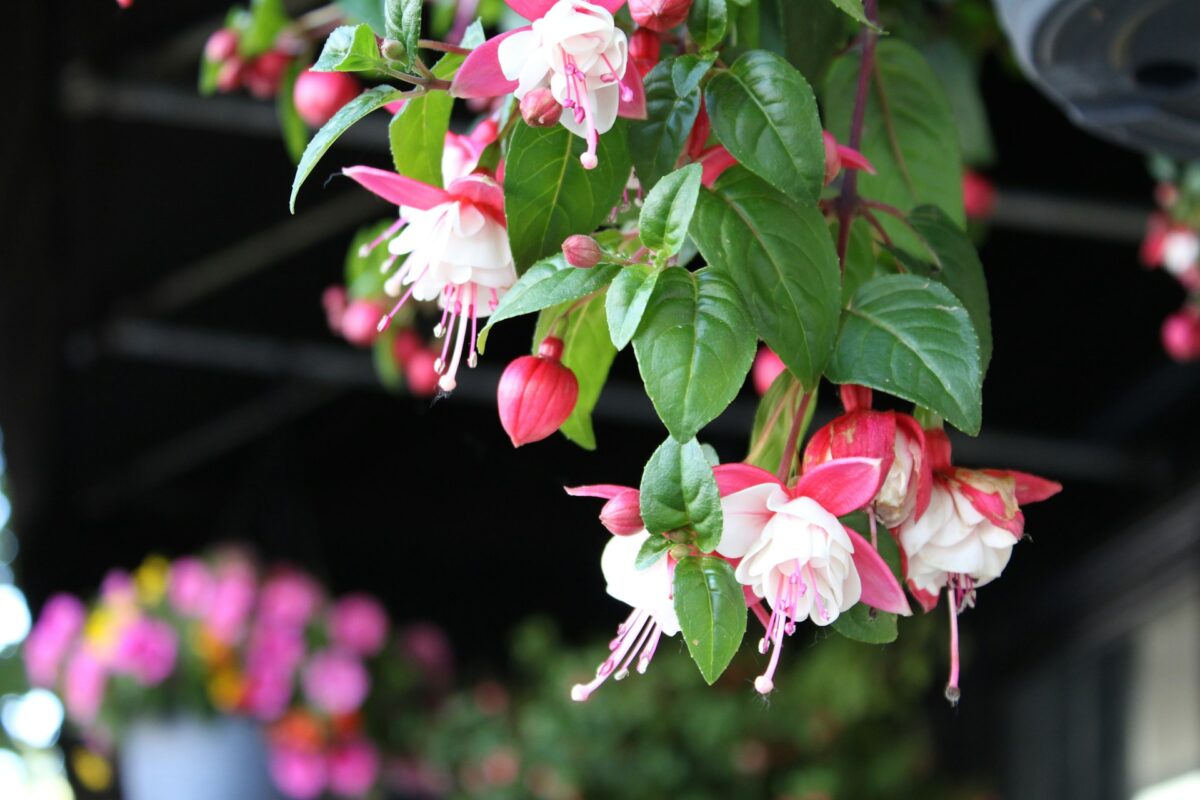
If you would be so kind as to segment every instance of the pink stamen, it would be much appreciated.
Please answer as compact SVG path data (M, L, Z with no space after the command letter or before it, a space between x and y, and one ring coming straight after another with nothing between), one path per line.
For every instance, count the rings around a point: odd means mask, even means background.
M385 331L390 324L395 315L409 298L412 294L417 284L424 276L428 270L427 266L416 279L412 283L409 288L391 310L391 311L382 318L377 326L377 330L381 332Z
M495 311L499 304L499 297L495 288L490 289L489 311Z
M823 604L817 583L814 578L810 566L806 564L805 569L808 582L812 584L814 595L814 601L822 620L829 620L830 616Z
M458 327L452 359L447 372L440 379L438 384L442 391L451 392L456 388L456 376L462 356L469 318L464 314L460 300L461 291L456 296L454 316L458 318ZM451 339L448 331L445 338L447 345Z
M362 245L358 252L359 257L366 257L384 241L390 239L406 222L405 218L400 218L369 243ZM395 261L395 256L393 256L391 261Z
M643 641L641 634L647 622L654 622L645 609L636 609L630 620L626 622L624 631L619 634L620 643L617 649L598 667L595 678L586 684L576 684L571 691L571 698L577 702L585 701L614 671L618 664L622 662L636 643Z
M959 681L959 648L958 625L957 621L958 611L952 597L948 599L948 604L950 619L950 673L945 692L946 699L953 705L957 705L961 697L961 691L958 685Z
M469 314L471 322L471 337L469 345L468 367L473 368L477 366L478 360L476 345L478 333L477 328L477 319L476 306L478 290L477 288L472 291L471 301L469 307Z

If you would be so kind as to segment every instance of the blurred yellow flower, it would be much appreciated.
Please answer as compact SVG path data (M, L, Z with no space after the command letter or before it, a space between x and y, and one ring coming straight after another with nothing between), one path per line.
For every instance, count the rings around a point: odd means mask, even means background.
M112 766L106 758L92 751L82 747L76 747L71 754L72 770L81 785L90 791L97 793L106 791L112 785L113 773Z
M229 712L237 709L241 703L245 686L242 676L236 668L224 668L217 671L208 681L208 694L214 706L224 712Z
M133 578L139 601L143 605L149 607L158 605L165 595L170 567L170 562L162 556L148 556L134 572Z

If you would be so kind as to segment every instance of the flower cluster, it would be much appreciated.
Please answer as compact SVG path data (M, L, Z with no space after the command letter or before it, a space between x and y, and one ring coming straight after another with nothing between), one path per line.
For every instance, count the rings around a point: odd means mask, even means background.
M1194 166L1190 172L1184 170L1182 187L1166 180L1157 186L1155 194L1159 209L1150 216L1140 251L1140 260L1146 268L1161 268L1178 281L1188 296L1182 308L1165 318L1161 332L1163 347L1172 358L1181 362L1200 360L1200 194L1186 178L1187 174L1200 174ZM1160 170L1169 170L1171 179L1176 179L1174 165L1158 165Z
M384 652L391 644L390 621L381 603L366 594L351 594L331 601L313 577L290 567L260 573L253 561L238 550L223 550L206 559L185 556L172 562L153 556L130 574L115 569L105 577L98 598L90 608L71 595L58 594L48 600L23 649L30 683L60 691L70 719L98 749L118 739L126 727L153 707L171 715L214 713L250 717L265 726L272 777L279 790L291 798L314 798L327 791L338 797L365 797L380 779L382 754L376 736L365 728L363 712L374 699L375 673L388 664Z

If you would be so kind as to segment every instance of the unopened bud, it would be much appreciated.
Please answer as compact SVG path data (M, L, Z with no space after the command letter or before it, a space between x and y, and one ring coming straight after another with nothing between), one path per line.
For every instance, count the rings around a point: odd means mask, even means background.
M239 39L238 35L233 29L223 28L214 32L207 40L204 51L206 60L215 63L222 63L236 55Z
M397 364L406 365L416 354L425 350L423 338L410 328L406 328L396 333L393 343L393 355Z
M526 123L532 127L552 127L558 123L563 111L563 107L554 97L549 89L544 87L534 89L526 94L520 102L520 112Z
M692 5L692 0L629 0L629 7L630 13L635 22L639 25L658 32L666 31L679 25L686 20Z
M541 345L537 356L523 356L510 363L501 376L497 392L498 409L502 425L516 447L548 437L563 424L573 411L578 397L579 385L575 374L561 363L564 342L556 337L547 337Z
M752 374L753 385L757 394L764 396L775 380L786 368L779 356L764 344L759 350L753 363Z
M261 99L266 99L274 96L291 61L291 56L282 52L273 50L262 54L247 65L242 77L243 86L255 97Z
M965 214L970 219L985 219L991 216L996 204L996 194L995 189L990 180L984 176L971 170L965 170L962 179L963 198Z
M646 528L640 513L640 492L635 489L626 489L607 502L602 509L600 515L600 521L612 534L621 536L639 533Z
M341 321L341 332L346 341L358 347L370 347L378 337L380 321L386 311L378 304L369 300L359 300L351 301L343 313Z
M1188 362L1200 359L1200 313L1190 309L1184 309L1167 317L1162 326L1162 342L1165 350L1175 361Z
M407 49L403 42L392 39L384 39L380 46L380 53L387 59L391 61L404 61L407 57Z
M601 260L602 252L597 242L592 237L584 235L573 235L565 239L562 245L562 251L568 264L578 268L592 268Z
M676 561L680 561L689 556L691 551L689 545L677 544L669 548L668 553L670 558Z
M298 115L310 128L319 128L327 122L346 104L358 96L362 88L358 80L350 74L342 72L315 72L307 69L297 77L293 91L293 101Z
M435 368L435 363L438 358L436 353L423 347L410 356L404 366L405 382L410 392L417 397L432 397L438 389L439 374Z

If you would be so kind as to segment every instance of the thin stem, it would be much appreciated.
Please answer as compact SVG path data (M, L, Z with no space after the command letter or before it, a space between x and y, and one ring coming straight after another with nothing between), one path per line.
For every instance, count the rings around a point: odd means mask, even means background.
M867 208L879 211L893 217L903 224L922 244L932 257L936 266L941 267L940 259L937 253L925 237L912 224L905 214L900 209L885 203L869 200L862 200L861 204Z
M775 476L782 482L787 482L790 476L792 465L803 429L809 419L808 408L811 401L815 395L815 391L803 393L791 426L778 469Z
M861 214L882 238L884 244L890 247L893 244L890 237L882 225L871 210L864 205L860 210Z
M856 150L860 149L861 145L868 92L870 88L870 76L873 68L876 37L875 31L868 27L862 31L863 51L851 124L848 146ZM842 190L838 200L838 214L839 228L837 244L839 263L844 271L846 255L849 243L850 228L858 201L857 186L858 175L856 170L847 170L843 178ZM868 19L874 24L877 20L877 0L865 0L864 9Z
M469 48L466 48L434 40L422 39L418 42L420 48L441 52L466 55L473 51Z

